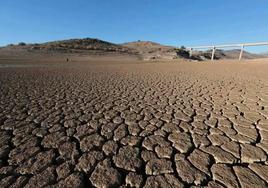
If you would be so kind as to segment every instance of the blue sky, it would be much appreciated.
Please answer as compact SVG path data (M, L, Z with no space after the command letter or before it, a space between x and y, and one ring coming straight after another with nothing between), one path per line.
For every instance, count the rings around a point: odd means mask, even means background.
M148 40L170 45L179 46L183 45L187 46L198 45L249 42L268 41L268 0L167 0L76 0L1 0L0 5L0 46L12 43L17 43L22 41L30 43L50 41L62 39L91 37L105 40L117 43L140 40ZM268 47L254 47L252 51L268 51Z

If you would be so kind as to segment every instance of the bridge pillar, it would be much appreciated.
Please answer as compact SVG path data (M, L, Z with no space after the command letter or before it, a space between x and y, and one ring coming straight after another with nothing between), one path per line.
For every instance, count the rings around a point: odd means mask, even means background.
M190 48L189 51L189 57L192 57L192 50L194 49Z
M211 61L215 60L214 59L216 47L214 46L213 45L212 52Z
M239 62L242 58L242 57L244 49L244 44L243 46L242 44L240 53L239 58Z

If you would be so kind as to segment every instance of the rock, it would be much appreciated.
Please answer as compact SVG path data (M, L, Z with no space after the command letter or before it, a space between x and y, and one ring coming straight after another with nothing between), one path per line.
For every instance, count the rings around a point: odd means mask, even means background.
M8 176L6 177L1 179L0 183L0 187L7 188L9 188L11 184L15 181L15 177L13 176Z
M111 167L111 161L110 161L107 159L106 159L102 162L101 162L97 165L90 178L91 183L95 186L98 187L104 188L115 187L119 187L120 183L121 185L121 180L122 178L120 173L115 169Z
M25 188L32 188L39 187L43 187L47 185L49 185L55 182L56 181L55 168L53 167L48 167L48 168L39 174L37 174L30 178L29 182L26 184Z
M103 125L101 129L101 135L105 137L107 139L111 139L113 137L113 133L114 131L118 126L117 124L113 123L107 123L103 124Z
M212 145L217 146L223 145L224 144L230 142L230 138L227 137L227 136L216 134L210 134L208 137L210 140L212 144Z
M213 177L214 179L220 182L228 187L239 187L239 184L234 173L233 172L232 168L227 166L228 165L222 164L215 164L211 167L211 171L213 175Z
M188 159L195 167L208 175L210 175L210 173L209 168L212 163L211 156L198 149L195 149L190 155L188 158Z
M146 165L146 174L151 175L158 175L162 174L173 173L172 165L171 161L164 159L151 159L151 161L150 159Z
M232 154L237 158L240 158L240 147L238 143L234 141L232 141L224 143L221 147L222 148L226 151Z
M141 137L134 136L129 135L129 136L124 137L126 138L122 138L120 142L121 144L127 146L125 145L133 146L137 146L139 145L141 141Z
M142 162L139 158L139 148L130 146L124 146L119 149L119 153L113 157L113 160L116 166L120 168L122 168L126 170L135 172L137 170L141 168Z
M172 188L174 187L179 188L184 187L182 183L175 177L172 175L167 174L165 175L151 176L147 178L144 188Z
M128 125L128 130L130 134L134 136L138 136L141 131L141 129L137 123L132 123Z
M127 125L123 124L122 124L118 126L114 132L114 141L118 141L125 137L127 134Z
M214 181L210 181L207 186L204 187L206 188L226 188L224 186Z
M158 145L158 146L155 147L155 151L157 154L159 158L166 158L170 159L173 151L173 148L170 146L162 147Z
M77 169L81 171L83 170L85 172L89 174L92 172L99 161L103 160L104 156L103 156L102 152L98 151L91 151L87 153L85 153L79 158L78 163L76 166Z
M251 163L253 164L249 164L249 168L253 171L264 180L266 180L266 184L268 180L268 165L263 164L259 163Z
M150 135L152 136L145 137L144 142L143 140L142 146L148 150L154 151L152 150L154 150L154 146L155 147L158 145L163 147L168 146L170 146L170 143L167 142L164 138L164 137L157 135Z
M86 186L84 182L85 182L84 180L84 176L80 173L78 172L76 172L70 175L65 179L58 182L55 186L55 188L57 187L58 188L85 188Z
M39 147L32 147L28 148L24 150L19 152L19 150L16 151L16 148L15 151L13 150L9 153L9 157L8 161L10 165L16 165L20 164L24 161L30 158L35 155L40 151Z
M62 144L59 147L59 152L62 157L66 160L71 160L75 161L79 156L79 153L76 147L76 143L72 142L66 142Z
M57 148L63 143L69 140L69 139L65 134L64 132L56 132L46 135L42 141L42 145L47 148Z
M250 163L257 162L265 161L267 160L267 156L265 152L260 148L259 147L253 146L249 144L241 144L241 158L242 162L246 163Z
M71 174L72 169L72 165L70 161L69 163L68 161L60 165L56 168L56 172L57 172L58 179L64 179Z
M192 135L194 145L196 146L194 147L198 147L197 148L201 146L206 146L210 145L211 141L210 143L209 139L205 136L194 133Z
M173 147L174 147L182 153L186 153L190 151L190 150L193 146L193 143L192 143L190 135L186 133L182 133L177 132L173 133L168 136L168 140L172 142L173 143Z
M31 158L26 162L21 165L16 169L19 173L24 174L35 174L39 173L45 169L50 165L51 165L55 157L55 154L53 150L48 150L50 151L42 152L38 153L35 157Z
M107 141L103 146L102 149L107 156L112 156L116 154L118 149L118 145L115 141L111 140Z
M239 181L241 186L244 188L261 187L259 188L263 187L263 188L267 187L265 182L249 169L250 168L239 166L234 166L233 168Z
M85 137L84 137L80 143L80 147L83 152L86 152L91 150L96 147L101 147L104 142L104 138L103 138L99 135L96 133Z
M142 175L139 175L135 173L131 172L126 176L126 184L132 187L139 188L142 186L143 179Z
M176 165L176 170L178 174L182 179L184 181L188 183L189 184L196 183L194 184L199 185L207 180L207 178L206 174L192 166L187 160L183 159L181 160L179 160L175 161Z
M234 125L234 127L237 131L238 132L243 135L248 137L256 141L258 136L257 130L254 128L248 128L241 126Z
M146 150L142 150L141 155L142 159L146 162L147 162L152 159L157 159L157 156L154 152Z
M180 110L176 112L175 112L174 116L176 120L177 119L187 122L191 121L191 118L185 114L181 111Z
M12 183L13 184L9 186L9 188L13 188L24 187L27 183L29 179L28 177L24 176L19 176L16 180L16 181Z
M233 156L232 154L225 151L221 148L217 146L209 146L207 147L202 147L201 149L206 152L212 155L214 158L217 164L218 163L225 163L232 164L237 163L238 159Z

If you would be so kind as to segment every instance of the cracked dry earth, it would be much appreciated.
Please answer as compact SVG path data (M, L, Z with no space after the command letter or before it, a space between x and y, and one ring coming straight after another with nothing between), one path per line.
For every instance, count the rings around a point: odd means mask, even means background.
M267 161L268 145L268 81L267 77L268 64L259 62L237 63L163 63L99 63L60 64L56 66L43 65L10 67L0 68L0 187L154 187L250 187L268 187L268 165Z

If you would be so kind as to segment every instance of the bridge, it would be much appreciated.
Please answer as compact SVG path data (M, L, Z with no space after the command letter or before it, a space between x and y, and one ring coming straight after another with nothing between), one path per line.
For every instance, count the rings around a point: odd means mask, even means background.
M214 58L216 49L229 48L234 48L232 47L236 48L237 47L241 49L239 56L239 60L241 60L243 55L244 48L248 46L268 46L268 42L259 42L257 43L248 43L232 44L219 45L205 46L200 46L188 47L185 49L189 50L190 57L192 56L193 50L202 49L212 49L211 61L212 60L213 62Z

